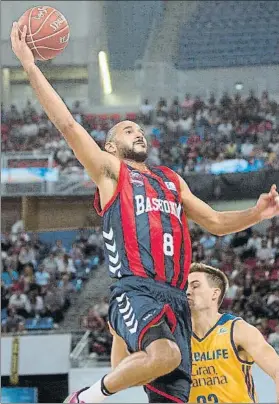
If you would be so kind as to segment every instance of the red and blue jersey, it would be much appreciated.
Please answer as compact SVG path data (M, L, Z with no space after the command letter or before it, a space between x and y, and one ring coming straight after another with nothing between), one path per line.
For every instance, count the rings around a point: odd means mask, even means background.
M183 210L178 176L170 169L166 167L149 168L149 172L141 172L129 166L122 161L121 165L117 187L112 198L101 211L99 193L96 192L94 205L99 215L103 216L103 232L106 263L111 277L118 278L129 276L149 277L168 284L183 290L187 287L187 281L191 260L191 245L186 216Z

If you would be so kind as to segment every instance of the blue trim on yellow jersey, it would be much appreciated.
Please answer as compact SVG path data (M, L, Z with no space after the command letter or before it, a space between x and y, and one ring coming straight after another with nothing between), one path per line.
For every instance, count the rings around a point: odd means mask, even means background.
M238 321L243 319L240 317L234 317L234 319L232 323L230 335L230 339L232 347L237 358L241 363L249 365L253 365L254 363L254 361L246 361L242 359L239 355L238 350L235 344L233 337L233 332L235 324Z
M192 336L200 342L202 342L217 326L221 326L223 325L227 322L231 320L236 319L237 318L233 315L229 313L226 313L222 314L218 321L215 324L204 336L205 337L199 338L193 331Z

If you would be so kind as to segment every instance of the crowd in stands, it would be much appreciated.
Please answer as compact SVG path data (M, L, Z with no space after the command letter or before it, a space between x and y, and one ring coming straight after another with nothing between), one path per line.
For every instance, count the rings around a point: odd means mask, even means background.
M78 101L70 108L76 120L81 123L94 139L103 147L106 133L111 126L125 118L135 120L144 126L150 142L150 149L149 162L155 165L166 164L182 175L194 172L212 172L212 165L229 160L236 162L234 167L239 167L244 171L253 171L265 168L279 168L279 106L275 101L270 99L268 92L264 91L258 99L252 90L247 98L236 92L233 96L225 92L218 101L212 93L208 99L204 99L186 94L185 99L181 101L177 97L170 102L162 98L154 106L146 99L141 106L138 114L127 114L123 116L116 114L93 115L84 113L81 103ZM77 161L61 135L54 127L44 114L39 114L29 101L21 113L13 104L9 111L2 110L2 151L28 151L36 155L44 153L53 153L55 164L60 168L61 174L70 175L77 175L83 173L83 169Z
M212 93L207 101L187 94L181 103L177 96L170 104L162 97L155 106L150 104L147 99L140 108L140 118L147 128L147 132L151 137L150 159L153 164L158 165L163 164L169 166L180 174L187 174L191 172L212 172L212 165L229 160L238 161L238 165L242 167L242 171L254 171L264 168L279 168L279 105L275 102L270 100L267 92L263 92L260 98L256 97L252 90L246 99L238 93L232 96L225 92L218 102Z
M221 309L232 312L242 317L247 321L257 327L268 341L276 350L279 355L279 219L274 218L269 223L265 233L258 232L254 227L235 234L219 237L207 233L198 226L191 223L191 232L193 252L192 262L202 262L220 269L225 272L229 279L230 285ZM94 336L91 348L94 353L101 356L109 355L111 344L111 337L107 328L108 301L105 297L103 301L91 308L84 320L83 325L86 329L92 330Z
M6 234L1 234L2 265L1 284L1 323L3 332L13 332L30 330L58 328L58 324L63 320L65 312L71 305L73 296L81 291L84 283L88 280L90 272L99 266L103 259L103 245L100 229L97 227L87 234L82 230L72 244L71 248L66 249L61 240L56 240L54 246L40 241L38 234L29 234L23 230Z

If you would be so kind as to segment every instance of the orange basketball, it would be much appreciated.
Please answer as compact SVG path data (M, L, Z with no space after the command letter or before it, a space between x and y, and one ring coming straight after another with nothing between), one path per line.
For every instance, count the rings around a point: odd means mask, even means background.
M22 15L18 22L20 31L21 33L25 24L27 27L27 31L26 42L37 60L47 60L52 59L58 55L64 50L68 43L70 35L68 22L61 12L50 6L40 6L31 8Z

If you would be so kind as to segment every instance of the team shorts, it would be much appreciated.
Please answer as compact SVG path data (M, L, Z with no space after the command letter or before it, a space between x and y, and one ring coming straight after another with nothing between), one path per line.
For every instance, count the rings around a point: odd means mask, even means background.
M165 321L170 329L169 338L176 342L181 352L182 360L180 366L172 372L155 380L144 387L150 402L187 402L189 396L191 381L191 371L192 367L191 358L191 336L192 332L190 311L185 292L166 284L160 283L150 278L132 277L124 277L111 286L111 297L109 311L109 320L112 327L118 335L122 337L126 343L128 350L132 353L145 349L149 336L147 332L152 326L161 322ZM156 339L163 338L168 338L168 333L163 331ZM155 340L153 334L150 341ZM166 330L165 326L161 329Z

